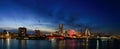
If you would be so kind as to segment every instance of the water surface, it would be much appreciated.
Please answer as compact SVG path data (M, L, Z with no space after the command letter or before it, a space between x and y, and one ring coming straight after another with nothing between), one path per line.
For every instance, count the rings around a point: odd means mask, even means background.
M0 40L0 49L120 49L120 40L93 40L83 39L77 40L79 39L76 40L74 39L70 40L72 39L64 40L22 40L8 39L3 39L5 40L1 39Z

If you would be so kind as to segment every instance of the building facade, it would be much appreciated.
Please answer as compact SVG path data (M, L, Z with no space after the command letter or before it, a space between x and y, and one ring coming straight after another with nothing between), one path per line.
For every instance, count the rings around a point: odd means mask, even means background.
M59 24L59 32L60 34L63 33L63 24Z
M42 32L39 30L35 30L35 35L38 37L42 36Z
M18 29L18 33L20 37L23 37L27 35L27 28L23 27L19 27Z

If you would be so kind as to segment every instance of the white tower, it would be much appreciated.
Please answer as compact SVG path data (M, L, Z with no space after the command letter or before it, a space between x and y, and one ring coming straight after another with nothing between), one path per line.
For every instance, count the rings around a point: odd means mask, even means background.
M90 36L90 32L88 28L86 28L85 32L85 36Z

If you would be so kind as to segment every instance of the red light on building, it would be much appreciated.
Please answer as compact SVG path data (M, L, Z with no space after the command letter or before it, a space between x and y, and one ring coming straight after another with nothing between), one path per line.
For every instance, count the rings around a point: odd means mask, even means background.
M75 33L76 32L72 29L70 29L69 31L68 29L68 34L69 36L73 36Z

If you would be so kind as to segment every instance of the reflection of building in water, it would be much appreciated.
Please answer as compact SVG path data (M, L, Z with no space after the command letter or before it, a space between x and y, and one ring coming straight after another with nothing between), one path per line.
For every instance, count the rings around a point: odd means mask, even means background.
M52 39L54 40L49 40L51 41L52 49L65 49L65 43L66 45L65 40L58 40Z
M113 44L109 42L112 42L108 39L105 40L100 40L99 43L99 47L100 45L99 49L115 49L113 48L112 48L111 44ZM117 46L117 45L116 44L116 46Z
M79 41L81 42L80 43L79 48L86 49L90 48L89 47L89 40L87 39L83 39ZM79 42L78 41L78 43L79 43Z
M90 48L89 47L89 39L87 37L86 41L86 45L85 43L86 46L86 49Z
M10 49L10 39L9 38L5 40L8 42L6 43L7 47L7 49Z
M19 40L19 44L18 45L20 46L17 46L21 49L26 49L26 40Z
M56 39L54 38L52 39L51 40L51 44L53 49L56 48L57 42L56 44Z
M68 47L66 48L71 49L75 49L75 40L67 40Z
M59 41L58 45L59 43L59 49L65 49L65 42L66 41L62 40L60 41Z
M96 49L99 49L99 40L97 40L96 47Z
M5 48L3 47L4 45L4 40L2 38L2 48L1 49Z

